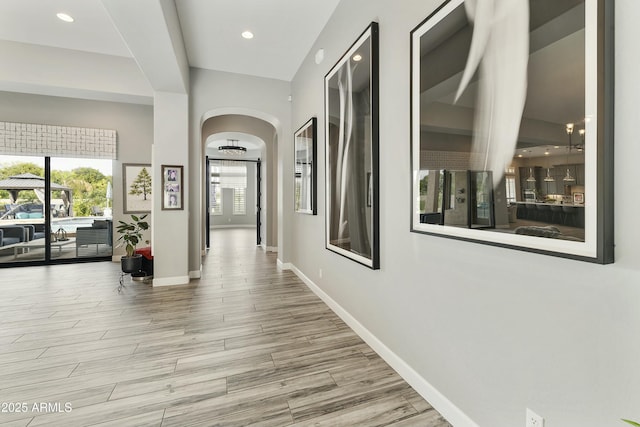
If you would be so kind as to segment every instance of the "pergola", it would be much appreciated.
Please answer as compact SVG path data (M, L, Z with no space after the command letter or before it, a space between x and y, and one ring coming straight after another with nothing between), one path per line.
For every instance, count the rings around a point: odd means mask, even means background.
M39 199L44 203L45 178L29 173L24 173L22 174L16 175L0 181L0 190L4 190L9 191L12 203L16 202L18 198L18 192L26 190L40 190L35 192ZM64 193L62 198L66 208L71 205L72 197L72 190L68 187L52 182L51 183L51 191L61 191Z

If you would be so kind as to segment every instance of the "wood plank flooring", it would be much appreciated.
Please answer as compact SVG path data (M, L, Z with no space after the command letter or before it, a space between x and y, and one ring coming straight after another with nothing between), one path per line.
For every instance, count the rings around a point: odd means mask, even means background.
M116 293L120 265L107 262L86 264L0 269L0 403L26 403L24 413L7 406L0 409L0 426L279 426L410 426L445 427L449 424L403 380L290 271L277 271L275 255L255 247L254 230L226 229L212 233L213 247L204 261L203 278L184 286L154 288L145 283L129 282L121 294Z

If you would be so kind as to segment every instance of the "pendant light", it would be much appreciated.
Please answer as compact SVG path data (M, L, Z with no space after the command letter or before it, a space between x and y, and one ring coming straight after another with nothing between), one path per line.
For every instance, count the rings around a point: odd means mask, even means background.
M567 166L570 164L569 163L569 154L571 153L572 145L572 139L571 139L573 132L574 128L574 124L572 123L567 123L566 126L566 133L568 134L569 138L569 145L567 153ZM570 172L569 167L567 167L566 172L566 174L564 178L563 179L564 182L575 182L575 178L571 176Z
M535 176L534 178L532 171L532 168L530 168L530 174L528 178L525 180L528 182L536 182Z
M550 175L550 170L551 169L547 168L547 173L545 178L544 179L545 182L555 182L555 178Z

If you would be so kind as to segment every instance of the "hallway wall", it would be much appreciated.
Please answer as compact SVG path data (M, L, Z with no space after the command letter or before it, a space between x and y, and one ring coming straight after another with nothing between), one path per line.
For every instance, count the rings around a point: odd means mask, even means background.
M616 32L615 183L616 263L604 266L409 232L410 181L409 124L410 31L443 2L436 0L404 0L402 4L381 0L342 1L292 81L294 130L312 116L318 116L319 170L323 178L325 163L324 146L323 77L372 20L380 23L380 216L381 270L373 271L325 249L325 178L318 179L318 216L293 214L291 263L393 353L431 396L440 394L461 411L459 426L474 425L493 427L523 426L527 406L545 418L545 427L595 427L620 425L622 417L640 420L640 339L640 266L638 256L640 198L626 196L635 194L635 172L640 154L640 144L636 144L637 100L640 96L640 58L635 53L639 31L635 20L640 14L640 3L632 0L617 0ZM325 49L325 61L317 66L313 58L318 48Z
M204 164L204 151L200 135L202 122L208 113L246 115L256 117L272 124L277 132L271 139L274 143L266 157L274 160L263 169L264 177L271 175L276 179L271 183L278 189L275 204L279 213L276 218L278 259L286 262L290 256L288 252L290 245L290 230L282 225L289 222L292 214L290 209L283 206L293 206L293 192L285 190L293 187L293 177L282 173L286 165L293 161L293 151L286 148L291 146L292 135L291 116L291 104L288 99L291 87L289 82L229 73L191 68L190 111L190 174L189 178L193 194L201 194L200 201L193 198L190 207L190 232L190 270L200 270L201 254L203 249L202 238L204 223L202 204L205 195L202 180Z

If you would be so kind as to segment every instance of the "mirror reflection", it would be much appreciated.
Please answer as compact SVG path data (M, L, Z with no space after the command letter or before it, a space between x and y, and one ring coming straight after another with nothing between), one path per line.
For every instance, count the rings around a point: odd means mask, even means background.
M294 144L295 172L294 181L295 185L294 204L296 212L305 213L316 214L316 168L315 164L316 160L316 118L314 117L305 124L300 130L295 133Z
M585 152L595 149L595 126L585 108L585 2L576 0L540 1L514 0L499 18L484 23L480 11L466 11L462 1L449 2L447 10L428 20L413 34L414 64L419 60L418 75L414 75L414 86L419 78L419 92L413 94L414 230L428 230L432 224L585 242L585 206L590 202L585 195L596 190L586 183Z

